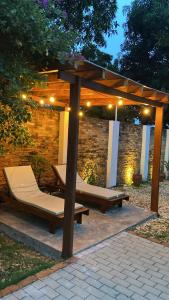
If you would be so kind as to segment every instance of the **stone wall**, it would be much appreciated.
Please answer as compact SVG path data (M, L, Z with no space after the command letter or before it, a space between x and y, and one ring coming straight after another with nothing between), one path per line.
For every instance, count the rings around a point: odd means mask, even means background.
M132 183L132 179L133 173L139 172L140 166L141 151L142 137L142 126L135 125L124 123L120 123L119 147L118 162L118 175L117 182L120 184L130 184Z
M80 122L79 136L78 159L78 168L80 175L84 178L93 180L97 185L105 186L106 180L106 165L107 161L108 143L108 136L109 122L106 120L97 119L93 118L83 118Z
M42 183L55 183L55 177L51 168L51 164L57 164L58 160L59 134L59 112L42 109L33 111L32 122L27 125L33 137L35 143L32 147L11 149L10 152L0 157L0 191L5 184L5 179L3 173L3 168L6 166L10 166L25 165L29 164L27 157L33 150L44 155L49 162L49 167L42 179ZM106 182L106 170L108 147L108 138L109 122L106 120L102 120L94 118L88 118L86 117L80 120L79 133L78 162L78 171L83 178L88 179L98 185L105 186ZM121 123L120 126L119 148L118 163L118 184L131 184L133 173L139 171L141 154L142 132L142 126L134 125L125 123ZM151 175L152 165L153 148L154 138L154 128L151 132L150 158L149 163L149 172ZM162 162L164 159L165 144L166 136L165 130L163 134L162 153Z
M34 141L34 145L30 147L16 147L15 149L11 148L9 152L2 156L0 156L0 187L1 191L5 183L5 179L3 173L3 168L7 166L14 166L25 165L30 164L27 157L33 151L35 151L42 154L46 157L49 162L49 167L47 171L42 178L42 182L45 181L49 183L54 181L55 179L53 172L50 166L50 163L57 163L58 159L58 153L59 131L59 113L55 111L46 110L41 108L39 111L35 110L33 111L31 123L28 123L29 130L32 135Z

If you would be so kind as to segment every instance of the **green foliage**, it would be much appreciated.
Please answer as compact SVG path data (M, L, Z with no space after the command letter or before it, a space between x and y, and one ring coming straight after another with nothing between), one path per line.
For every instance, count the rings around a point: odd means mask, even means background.
M125 41L122 50L122 56L120 61L121 65L121 72L128 77L141 82L146 85L165 91L169 91L169 80L168 82L169 74L169 0L136 0L132 2L131 7L126 8L127 21L125 27ZM164 121L165 125L169 125L168 112L166 109Z
M105 36L115 32L118 22L114 21L115 17L115 13L117 9L117 0L99 0L101 1L93 0L85 1L77 0L73 0L69 1L65 0L60 0L62 1L54 0L56 8L64 12L65 17L64 21L64 25L67 30L71 28L77 31L80 37L79 44L87 45L93 43L103 47L106 45Z
M65 30L70 30L72 27L78 34L78 38L77 42L74 47L77 52L81 52L86 58L93 62L101 65L104 67L112 67L112 56L101 51L99 47L106 47L106 41L105 37L116 33L117 23L115 19L115 15L117 8L117 0L91 0L87 1L75 0L70 1L64 0L59 1L55 0L55 7L63 12L64 16L64 24ZM49 2L43 0L40 2Z
M82 170L81 175L84 181L85 181L89 184L95 185L97 182L98 178L98 174L97 165L93 160L89 159L84 163L83 172Z
M48 169L49 165L49 163L47 159L42 155L35 152L32 152L28 157L28 159L30 162L38 182L39 185L41 182L41 178L44 172Z
M31 116L31 114L25 107L20 105L19 106L17 102L14 102L11 106L0 103L0 143L1 141L0 153L1 155L8 151L11 145L18 146L26 146L31 144L32 143L32 139L30 134L25 124L26 122L30 120Z
M49 5L47 11L33 0L1 0L0 9L0 109L1 113L0 120L0 143L7 144L21 145L25 146L31 141L29 133L24 124L30 120L31 115L29 111L29 106L32 105L31 98L23 101L21 95L28 92L35 85L42 84L46 78L38 73L41 69L52 66L54 68L57 61L62 60L66 53L70 53L72 46L75 42L76 36L74 32L70 30L66 32L63 27L64 18L62 13L54 8L53 1L49 1ZM54 17L51 16L54 11ZM49 11L51 15L49 19Z
M139 117L139 112L137 107L133 106L121 106L123 107L118 107L118 121L132 123L134 120L135 119ZM115 105L112 110L110 110L106 107L103 107L100 106L96 107L91 107L90 110L86 110L85 116L86 115L90 117L96 117L108 120L114 120L115 118Z

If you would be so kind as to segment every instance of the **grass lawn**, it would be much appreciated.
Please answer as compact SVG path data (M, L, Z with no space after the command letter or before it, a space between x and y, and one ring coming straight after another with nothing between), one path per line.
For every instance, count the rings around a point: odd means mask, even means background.
M17 242L12 239L1 233L0 234L0 290L12 284L15 284L29 276L33 275L42 270L50 267L57 263L56 261L49 258L43 256L37 252L32 250L21 243Z

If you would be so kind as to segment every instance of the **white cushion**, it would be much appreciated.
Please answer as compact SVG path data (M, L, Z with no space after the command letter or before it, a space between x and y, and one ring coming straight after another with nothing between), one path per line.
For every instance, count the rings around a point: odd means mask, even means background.
M9 187L11 192L15 198L19 201L24 203L25 204L33 206L50 213L57 215L64 213L64 199L41 192L38 186L34 175L31 166L19 166L15 167L8 167L4 169ZM75 209L77 209L83 207L82 205L76 203L75 205Z
M82 193L90 196L95 196L98 198L99 198L110 200L115 199L118 197L122 197L126 195L120 191L116 190L109 189L92 185L85 183L79 175L77 172L76 186L76 190L80 193ZM61 180L65 185L66 183L66 165L55 165L57 166L53 166L56 170Z

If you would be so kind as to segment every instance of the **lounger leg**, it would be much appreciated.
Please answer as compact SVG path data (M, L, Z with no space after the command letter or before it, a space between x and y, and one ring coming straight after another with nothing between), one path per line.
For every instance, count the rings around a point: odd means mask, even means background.
M102 213L106 213L106 207L105 206L101 206L100 209L100 210Z
M122 201L117 205L120 207L122 207Z
M77 222L78 224L82 224L82 214L79 214L77 217Z
M53 222L50 222L49 227L49 232L53 234L55 234L56 229L57 225Z

